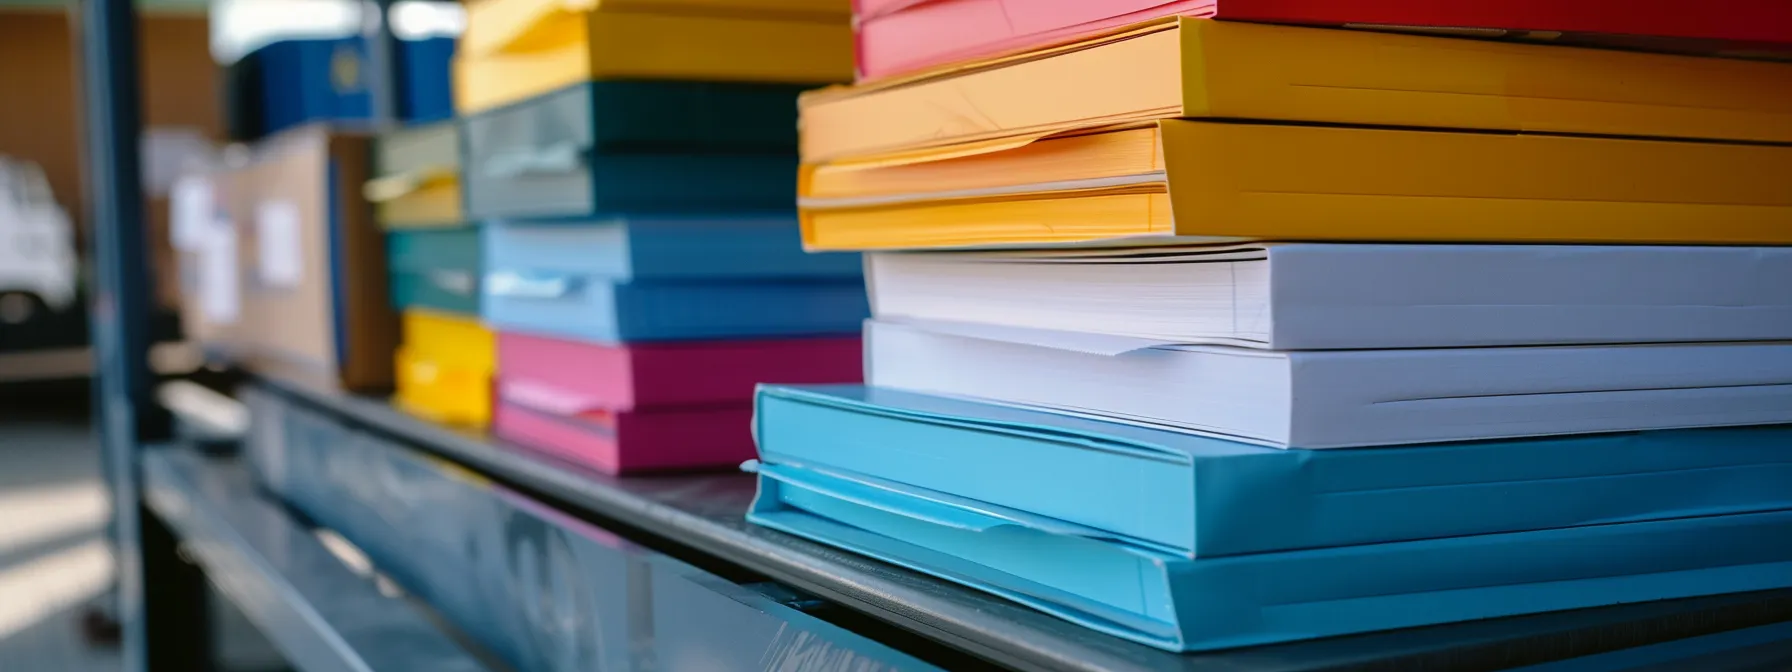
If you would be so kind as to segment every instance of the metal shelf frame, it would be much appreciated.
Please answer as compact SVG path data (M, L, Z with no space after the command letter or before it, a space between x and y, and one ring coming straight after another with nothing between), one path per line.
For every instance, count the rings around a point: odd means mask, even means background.
M168 590L194 582L192 567L168 554L169 532L144 505L144 449L169 440L171 419L152 399L150 259L141 187L142 100L139 79L138 13L133 0L78 0L69 5L80 60L84 169L91 221L90 254L96 270L90 310L96 424L100 441L103 473L111 496L111 536L118 562L113 607L121 628L121 654L124 670L202 670L210 667L200 628L204 614L178 602L185 596ZM392 0L375 0L364 28L374 46L370 54L376 123L390 121L394 115L397 66L387 16Z
M1634 605L1434 627L1211 654L1175 655L1101 635L1007 602L865 558L745 524L741 516L754 492L750 477L734 474L628 479L606 478L400 414L380 400L311 391L262 380L255 389L305 403L493 478L681 560L735 565L989 663L1021 669L1092 671L1491 669L1558 661L1792 620L1792 590ZM182 545L265 624L304 670L474 669L426 629L408 621L398 627L431 643L405 661L369 659L364 649L339 645L361 636L343 634L347 616L315 591L357 594L328 569L317 583L301 584L266 553L265 539L244 535L248 519L228 512L279 520L267 503L245 483L231 483L191 457L148 448L168 441L171 422L152 397L148 244L139 189L141 113L134 0L81 0L73 6L82 53L86 167L97 277L92 306L98 430L112 498L112 529L119 561L117 599L126 672L209 669L204 608L191 592L207 576L179 556ZM389 120L393 107L392 36L384 21L372 21L375 110ZM390 0L377 0L382 17Z

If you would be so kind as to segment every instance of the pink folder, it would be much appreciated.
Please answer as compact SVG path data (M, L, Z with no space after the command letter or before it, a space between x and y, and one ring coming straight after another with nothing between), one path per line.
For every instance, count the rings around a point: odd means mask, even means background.
M1182 15L1229 20L1333 26L1478 29L1549 34L1553 42L1670 52L1783 58L1792 54L1792 3L1785 0L1565 0L1503 0L1497 3L1468 0L855 0L859 81L896 77L959 62L1026 51L1085 38L1155 18Z
M735 466L755 455L751 432L752 403L615 412L592 408L571 413L567 407L545 408L531 403L531 396L540 397L538 391L519 394L515 384L500 382L492 429L497 436L522 448L538 451L608 474Z
M801 384L848 383L861 381L861 342L858 336L757 340L735 340L616 345L589 343L513 333L498 334L498 368L502 379L549 384L587 396L595 406L613 410L751 400L757 383Z
M751 426L753 389L761 382L805 383L858 382L861 378L861 349L859 337L616 345L587 343L501 332L498 337L498 397L492 427L494 434L521 447L545 453L609 474L697 468L731 468L754 456Z

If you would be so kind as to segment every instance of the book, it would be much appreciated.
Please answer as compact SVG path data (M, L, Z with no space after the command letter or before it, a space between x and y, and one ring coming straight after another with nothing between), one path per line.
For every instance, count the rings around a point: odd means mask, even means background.
M1271 243L1012 251L876 253L867 256L866 268L872 311L879 319L970 323L1126 337L1122 346L1201 343L1285 350L1411 348L1672 342L1792 340L1792 247L1473 245Z
M1050 525L999 517L978 504L880 489L856 481L787 470L761 470L758 494L746 516L749 522L894 564L1004 598L1090 629L1170 651L1207 651L1482 619L1792 586L1792 511L1776 511L1657 520L1225 557L1190 559L1118 543L1074 536Z
M462 211L462 197L460 181L460 125L451 121L388 130L379 137L374 147L373 163L377 176L363 184L362 194L374 205L377 220L388 229L447 227L464 226L468 223Z
M565 272L587 278L618 282L663 282L717 280L857 280L862 277L862 262L856 254L807 254L801 248L799 228L791 215L730 213L707 216L684 215L617 217L575 221L520 222L495 220L479 227L488 267Z
M855 3L857 72L861 81L904 77L920 71L993 56L1012 54L1086 38L1143 21L1175 15L1246 21L1319 25L1372 30L1419 32L1468 37L1740 57L1785 58L1792 55L1792 8L1775 0L1709 0L1696 4L1610 0L1533 0L1494 3L1382 0L1129 0L1117 2L1081 2L1074 0L860 0Z
M483 319L496 329L598 343L794 337L855 334L867 313L863 284L857 280L718 280L664 283L622 283L593 280L573 273L518 270L500 267L489 270L484 286Z
M492 423L493 435L524 449L540 453L604 474L731 467L752 456L751 433L746 429L752 415L749 403L620 411L596 409L576 410L540 406L540 395L504 380L501 373Z
M650 344L602 345L500 331L496 351L502 363L494 432L506 440L607 473L679 468L730 467L752 456L750 414L756 383L767 380L812 383L858 382L860 375L860 344L858 336L769 340L725 340Z
M985 513L1067 534L1185 557L1217 557L1610 523L1792 508L1792 465L1781 460L1792 426L1643 431L1596 435L1339 450L1280 449L1132 424L1000 404L855 385L767 386L758 393L754 429L761 465L851 479L888 491L976 504Z
M385 249L392 305L400 309L422 308L477 317L479 312L482 252L480 230L475 226L407 226L387 229Z
M770 340L726 340L620 345L606 345L507 332L497 334L497 352L509 380L581 399L581 408L621 410L750 402L757 384L763 381L810 384L860 382L862 344L858 335Z
M440 423L483 429L489 424L492 406L492 379L496 369L497 351L494 334L472 316L413 308L402 311L403 343L394 355L396 390L393 399L395 405L412 414Z
M805 245L812 250L845 250L1105 244L1161 244L1179 239L1446 242L1792 244L1792 190L1784 189L1784 175L1792 175L1792 146L1327 126L1163 120L1152 128L1107 132L1102 140L1063 138L958 148L853 166L864 174L849 182L830 177L828 197L814 194L808 174L802 180L799 203ZM950 181L974 169L986 174L967 189ZM1153 142L1154 154L1136 149ZM901 171L901 179L878 176Z
M866 384L880 387L1029 406L1284 448L1340 448L1658 429L1792 423L1792 342L1756 343L1305 351L1281 352L1222 346L1158 345L1113 352L1090 352L1086 335L973 326L872 322L866 326Z
M1792 64L1455 39L1429 36L1252 24L1177 17L1150 22L1084 42L954 68L911 80L824 89L801 96L803 160L807 163L870 159L925 148L1005 141L1172 118L1200 118L1771 142L1792 142Z
M498 107L587 80L630 79L812 83L847 81L851 75L849 17L843 5L822 0L660 0L574 0L479 0L467 4L467 29L459 40L453 64L455 111L462 115Z
M501 330L603 343L853 334L868 313L859 262L850 255L805 255L795 241L797 233L788 218L735 216L707 218L635 218L567 223L490 223L483 227L486 279L481 285L483 318Z

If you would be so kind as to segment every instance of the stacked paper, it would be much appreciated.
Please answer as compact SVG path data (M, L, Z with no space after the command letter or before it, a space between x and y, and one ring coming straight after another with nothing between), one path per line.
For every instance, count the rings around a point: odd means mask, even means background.
M1792 325L1792 247L1792 154L1792 64L1528 43L1540 40L1674 52L1786 51L1792 40L1766 3L1685 9L1699 17L1643 15L1592 0L1549 4L1322 2L1071 3L1042 0L863 1L857 7L861 83L804 95L800 213L809 250L869 250L865 386L761 387L756 406L760 491L749 520L956 581L1119 636L1174 650L1206 650L1528 613L1792 585Z
M362 189L386 231L387 266L393 305L402 312L402 343L394 355L396 404L411 413L443 423L482 429L490 423L495 352L494 335L480 321L481 256L478 227L462 211L458 125L452 121L392 130L380 137L374 151L376 177Z
M849 382L859 380L859 324L868 313L858 254L805 255L790 198L797 158L792 107L804 86L848 79L849 16L832 0L713 2L679 0L567 3L532 0L481 0L468 4L469 26L456 59L456 101L464 120L460 179L468 218L482 222L481 317L497 334L493 432L504 439L604 472L731 466L753 455L747 424L755 381Z

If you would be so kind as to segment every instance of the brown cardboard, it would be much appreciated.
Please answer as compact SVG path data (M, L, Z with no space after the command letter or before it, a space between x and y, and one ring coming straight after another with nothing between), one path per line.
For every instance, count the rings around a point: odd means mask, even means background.
M168 199L164 197L146 198L145 236L150 249L149 269L153 286L151 295L158 306L170 309L180 309L181 291L175 252L172 247L170 237L170 207Z
M178 285L182 296L179 305L184 338L210 351L234 351L241 321L218 322L207 318L200 295L202 291L197 285L203 276L200 270L202 252L193 250L174 251L180 267ZM226 225L239 230L248 219L243 206L247 203L245 171L219 171L208 176L214 187L213 195L218 210L227 221ZM235 279L240 297L242 280L240 266L243 252L239 235L237 256L239 269Z
M369 176L369 137L335 132L323 126L307 126L278 134L257 144L250 166L233 172L233 208L241 214L238 222L243 303L240 324L230 338L238 360L253 371L323 388L373 392L390 389L399 326L389 299L383 236L360 189ZM260 239L271 230L264 221L266 208L282 208L297 212L298 277L290 284L271 282ZM341 273L343 304L338 311L332 272ZM341 331L343 350L338 352L337 332ZM332 217L338 238L332 241Z

